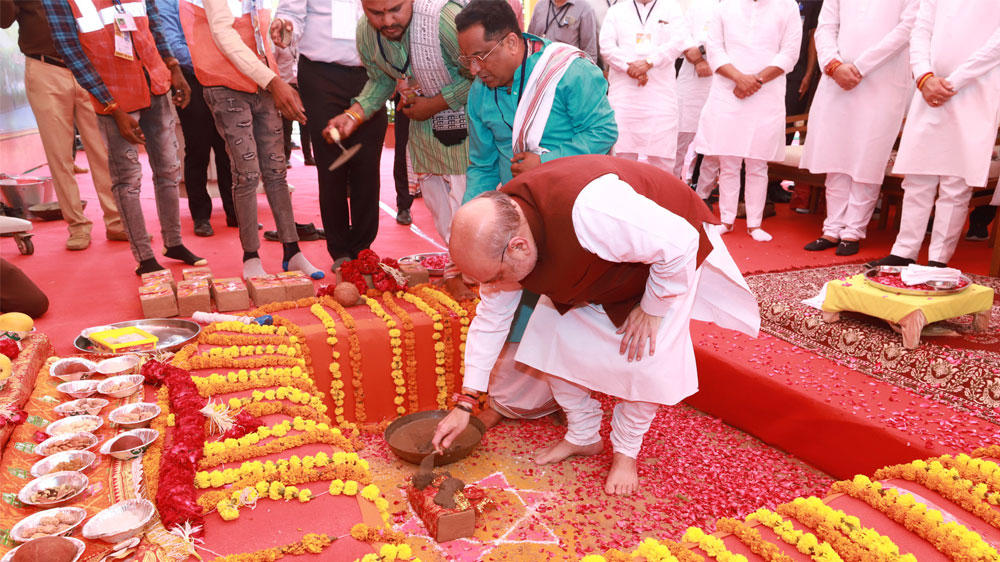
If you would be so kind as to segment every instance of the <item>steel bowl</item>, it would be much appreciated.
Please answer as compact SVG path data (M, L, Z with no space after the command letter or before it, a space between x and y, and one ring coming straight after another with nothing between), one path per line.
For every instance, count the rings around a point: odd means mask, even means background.
M79 399L57 405L53 410L61 416L92 415L97 415L103 408L109 404L108 400L101 398L87 398L83 399ZM85 406L84 399L94 404L90 406Z
M97 372L108 377L138 373L142 360L138 355L132 354L128 354L110 358L102 361L97 364Z
M137 327L159 338L155 350L142 353L156 353L177 350L193 340L200 334L201 329L200 325L193 321L167 318L148 319L120 322L114 324L83 330L79 336L74 340L74 348L84 352L105 355L113 355L112 353L99 349L88 339L87 334L109 329L128 327ZM129 351L125 353L131 354L135 351Z
M77 550L76 556L70 562L78 562L84 553L86 546L84 542L78 539L70 537L61 537L73 543ZM0 560L0 562L10 562L19 549L21 549L24 545L15 548L7 552Z
M83 358L71 357L58 360L50 367L50 375L59 378L65 382L90 379L94 376L98 365L92 361ZM70 365L83 365L87 370L68 373L65 371Z
M16 542L26 542L33 539L26 536L24 533L31 528L39 526L42 519L46 517L56 517L61 514L71 514L75 521L67 528L57 533L48 536L61 536L71 534L84 520L87 516L86 510L78 507L61 507L46 510L35 513L19 521L10 531L10 535Z
M131 395L140 390L145 379L143 375L122 375L113 377L100 382L97 388L99 393L116 398L123 398ZM125 382L131 383L116 390L112 389Z
M55 445L61 442L69 440L76 436L86 436L89 442L88 445L80 449L70 449L73 450L88 450L94 447L99 442L99 438L94 434L87 432L74 433L74 434L54 436L47 439L34 447L34 452L43 456L47 456L64 451L48 451Z
M63 418L50 423L45 427L45 433L51 436L63 435L82 432L94 433L104 424L104 420L100 416L90 415L78 415ZM82 424L86 426L81 428L73 428L73 424Z
M109 455L118 460L126 461L141 456L159 436L159 431L151 429L133 429L119 434L105 442L99 450L102 454ZM142 443L130 449L112 452L111 450L115 442L126 436L133 436L139 438Z
M443 276L445 269L443 268L429 268L423 263L426 258L442 256L448 256L449 252L429 252L427 253L420 253L402 257L398 260L400 263L413 262L423 265L427 270L430 275L437 276Z
M80 472L74 471L61 471L44 475L29 482L18 493L18 500L27 505L42 506L56 506L70 502L86 490L89 484L89 478ZM60 485L70 485L75 491L69 495L57 500L32 500L31 496L36 492Z
M430 445L437 423L447 415L447 411L435 410L414 413L398 418L385 429L384 438L390 449L402 460L418 465L433 449ZM478 418L470 417L470 424L456 440L444 453L435 456L435 466L441 466L455 462L468 456L478 445L486 431L484 424Z
M86 450L72 450L65 451L48 456L36 462L29 471L32 476L37 478L55 471L53 470L59 463L75 460L79 460L85 463L81 468L77 469L78 472L83 472L90 468L96 460L97 456L94 452Z
M116 424L125 429L134 429L148 427L152 420L161 414L161 409L157 404L140 402L119 407L111 411L108 416L109 421ZM143 417L137 421L127 422L120 421L123 416L132 413L139 411L144 413Z
M140 535L155 513L155 507L153 503L144 499L129 499L113 505L97 513L84 526L82 532L84 537L91 540L98 539L113 544L118 543L136 536ZM127 518L132 523L122 526L121 521Z
M61 383L56 387L58 391L77 399L87 398L93 395L97 390L100 381L94 380L81 380Z
M952 295L960 293L969 288L972 284L971 278L963 274L959 276L966 284L960 287L955 284L944 282L929 282L925 284L935 288L930 290L901 287L896 287L880 284L873 279L880 274L891 273L899 273L901 268L893 268L890 266L881 266L868 269L864 274L864 280L867 285L889 293L912 296L930 296L935 297ZM898 271L891 271L891 269L895 269Z

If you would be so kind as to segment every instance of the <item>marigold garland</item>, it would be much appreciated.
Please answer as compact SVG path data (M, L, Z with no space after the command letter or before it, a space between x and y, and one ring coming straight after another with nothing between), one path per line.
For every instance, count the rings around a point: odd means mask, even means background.
M730 518L722 518L717 521L716 526L719 531L730 533L757 555L767 561L780 562L793 562L792 558L782 552L778 546L764 539L759 531L738 520Z
M334 299L328 296L323 296L320 301L325 306L334 310L340 317L344 325L348 330L349 354L352 373L352 384L355 403L355 418L357 422L363 422L367 419L364 401L365 396L362 386L362 359L360 342L355 321L348 311Z
M410 412L419 412L419 394L417 369L418 365L416 358L416 336L413 321L404 308L397 303L390 292L384 292L383 300L388 308L399 318L402 328L401 332L404 352L401 359L405 368L405 378L407 385L407 395L409 399Z
M289 335L263 334L257 335L231 334L218 331L207 334L203 333L198 342L203 345L213 345L225 347L236 345L236 346L257 345L287 345L296 343L297 338Z
M357 454L337 451L329 455L322 451L313 455L301 457L294 455L287 459L279 459L275 461L249 461L236 468L227 468L222 470L200 471L195 474L195 485L199 488L219 487L232 484L236 487L244 487L254 484L259 480L279 480L286 484L297 484L325 479L327 478L307 479L312 477L311 471L328 467L351 469L358 469L353 472L369 475L363 478L351 478L359 481L370 479L370 464Z
M259 550L254 552L234 554L217 558L212 562L272 562L288 555L319 554L336 539L324 534L317 534L311 533L303 536L300 541L282 546Z
M300 417L326 423L329 425L333 423L325 413L321 412L311 406L305 406L290 404L280 401L263 401L249 404L243 407L243 411L255 417L261 417L269 415L280 414L290 417ZM326 407L324 404L324 412Z
M372 543L405 544L406 535L404 533L395 531L385 528L375 528L363 523L359 523L352 526L350 533L352 537L360 542Z
M421 286L419 290L422 297L437 311L444 321L443 339L435 343L435 352L438 366L444 368L444 404L439 399L439 405L443 410L447 405L447 400L451 390L455 388L455 379L454 358L455 354L454 339L454 320L459 316L447 305L438 299L437 292L430 289L426 286Z
M322 395L315 384L308 372L299 366L289 368L285 367L270 367L254 370L242 369L238 371L231 371L224 376L218 373L213 373L206 377L193 376L192 379L200 395L207 398L214 395L232 393L262 388L285 386L292 386L310 394Z
M324 443L345 450L354 451L355 447L351 440L342 435L338 428L323 430L317 429L303 432L296 435L289 435L275 439L263 444L246 442L231 447L227 446L225 450L211 455L207 455L199 461L198 468L203 469L211 468L224 463L231 463L244 461L255 457L275 454L290 449L309 444Z
M394 404L397 414L402 415L406 413L405 404L407 388L403 370L402 343L401 332L392 316L386 311L376 299L362 296L363 302L367 305L374 315L378 317L385 323L390 340L391 355L390 366L390 375L393 380L395 393L393 397Z
M165 386L161 386L157 391L157 403L162 413L151 421L150 428L155 430L165 438L155 440L143 455L142 462L147 498L155 498L158 492L159 480L159 472L164 446L168 419L171 415L169 401L169 389Z
M852 480L835 482L831 489L835 492L843 493L868 504L905 528L929 542L940 552L950 559L959 560L993 562L1000 559L1000 554L977 533L956 522L944 522L942 513L918 502L913 495L900 492L893 488L886 489L878 482L873 482L867 476L859 475Z
M700 548L712 557L722 562L749 562L745 556L730 552L721 539L705 533L700 529L696 527L691 527L684 533L682 541L694 543Z
M440 313L412 291L406 291L399 296L404 299L430 318L434 331L432 335L435 348L435 363L436 385L437 390L436 403L439 409L447 408L448 388L446 377L445 358L443 352L445 347L442 342L444 329L443 319Z
M876 471L874 478L881 480L894 478L914 482L934 491L995 527L1000 529L1000 511L995 510L986 499L990 496L986 484L978 484L961 477L957 469L944 467L938 460L917 460L910 463L885 467Z
M842 511L831 507L816 497L800 498L779 506L775 509L781 514L794 519L816 531L817 536L832 544L840 555L848 562L874 562L878 561L893 562L918 562L912 554L901 554L898 546L888 537L871 528L863 527L858 517L849 515Z
M310 306L310 311L323 325L327 333L327 342L331 348L332 359L328 368L331 374L331 395L335 408L335 420L339 426L347 423L343 414L345 394L343 390L344 385L339 361L340 353L336 351L334 346L338 343L336 325L334 319L319 302Z
M980 458L975 458L965 454L960 454L954 457L950 455L944 455L935 459L945 467L955 469L961 477L977 483L977 494L981 493L980 485L984 485L988 491L983 497L992 505L997 505L1000 494L1000 465L992 461Z
M451 310L458 317L460 328L459 345L458 352L464 355L465 345L470 324L478 299L470 303L472 312L445 292L430 286L424 286L425 293L430 295L437 299ZM459 362L458 374L460 378L464 378L465 367L464 360Z
M319 300L315 297L308 297L292 301L283 301L265 304L250 312L249 315L256 317L267 315L272 315L277 312L299 308L308 308Z
M748 522L757 521L770 528L785 542L794 546L801 553L810 556L815 562L841 562L842 558L833 549L829 543L819 541L815 535L796 529L792 523L782 518L779 514L762 507L747 517Z

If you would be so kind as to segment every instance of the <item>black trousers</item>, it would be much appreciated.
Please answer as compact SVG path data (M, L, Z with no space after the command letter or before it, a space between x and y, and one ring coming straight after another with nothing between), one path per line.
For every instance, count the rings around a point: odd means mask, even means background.
M395 147L393 173L396 195L397 211L410 210L414 198L410 193L406 159L408 139L409 119L406 115L397 109L395 115ZM397 108L399 98L397 97Z
M313 152L317 167L321 219L326 233L328 252L333 259L345 257L356 258L358 253L370 247L377 234L379 219L380 161L387 125L387 116L384 108L371 116L343 143L346 147L361 143L362 149L349 161L331 173L329 166L342 153L338 145L327 143L321 134L329 120L350 107L352 98L360 93L367 80L367 75L364 67L350 67L332 63L314 62L300 55L298 84L308 120Z
M230 161L226 151L225 142L217 131L212 114L204 100L203 88L194 75L184 71L184 75L191 88L191 97L188 106L184 108L177 108L185 144L184 169L184 179L190 213L195 221L208 221L212 212L212 201L207 191L207 170L210 159L210 153L214 151L218 185L223 207L228 223L237 224L232 192L232 175Z
M311 141L306 124L299 123L299 130L300 134L299 137L303 158L307 160L311 157ZM290 157L292 146L292 139L293 121L287 119L283 119L284 141L286 162L290 162ZM290 85L297 91L298 91L297 85Z

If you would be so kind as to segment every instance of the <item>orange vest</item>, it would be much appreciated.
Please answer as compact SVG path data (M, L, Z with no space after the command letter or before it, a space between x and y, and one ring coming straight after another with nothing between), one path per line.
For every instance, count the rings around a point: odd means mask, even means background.
M157 96L167 93L171 85L171 75L157 50L154 38L150 30L144 0L124 0L117 6L113 0L71 0L70 4L77 21L79 39L84 52L107 87L115 102L127 113L150 107L151 101L150 91ZM130 32L133 46L133 60L128 60L115 55L115 31L114 16L121 9L133 16L137 30ZM103 112L103 105L91 96L96 111Z
M196 77L203 86L222 86L235 90L251 93L257 92L259 87L253 80L241 73L217 46L212 36L202 0L180 0L180 17L185 36L189 46ZM269 36L270 12L262 6L265 0L257 0L257 10L253 10L254 3L249 0L226 0L234 19L232 26L251 50L261 56L255 32L255 24L261 39L263 58L270 68L276 72L277 68L272 52Z

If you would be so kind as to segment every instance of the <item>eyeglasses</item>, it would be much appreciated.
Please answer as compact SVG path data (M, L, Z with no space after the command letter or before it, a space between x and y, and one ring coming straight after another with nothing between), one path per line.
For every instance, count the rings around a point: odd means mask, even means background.
M475 62L479 65L482 66L487 58L496 50L506 37L505 35L503 38L499 39L492 49L483 56L475 55L471 55L467 56L463 55L458 57L458 61L464 68L470 68L473 62Z
M500 257L498 269L496 275L489 280L482 283L493 283L498 281L503 275L503 270L506 251L510 243L514 236L512 233L504 245L503 250Z

